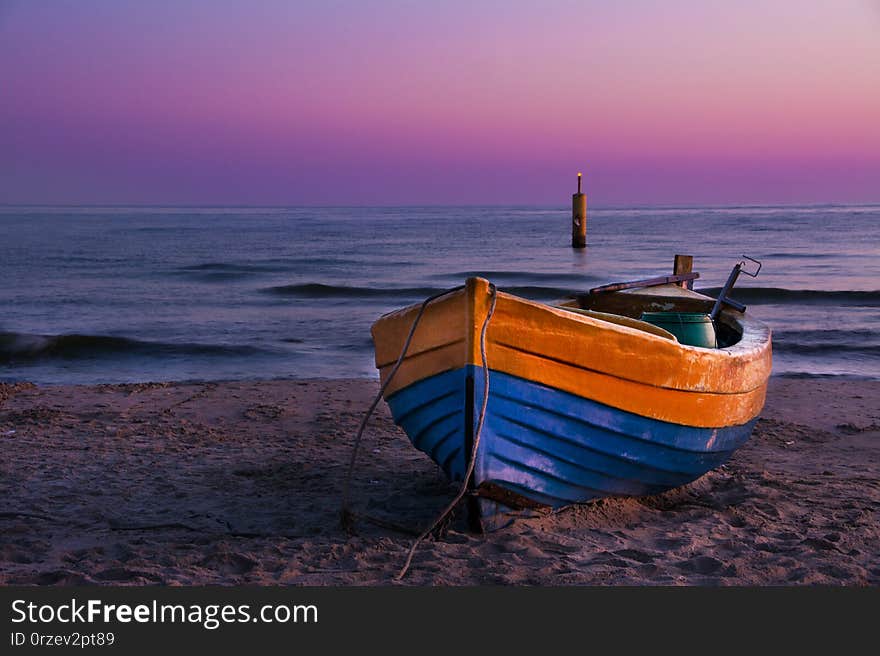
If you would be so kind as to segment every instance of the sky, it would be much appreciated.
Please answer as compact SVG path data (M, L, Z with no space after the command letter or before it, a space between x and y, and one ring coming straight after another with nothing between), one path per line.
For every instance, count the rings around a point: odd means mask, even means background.
M880 0L620 0L505 0L262 0L258 2L215 0L0 0L0 204L288 205L567 204L581 170L590 206L880 202Z

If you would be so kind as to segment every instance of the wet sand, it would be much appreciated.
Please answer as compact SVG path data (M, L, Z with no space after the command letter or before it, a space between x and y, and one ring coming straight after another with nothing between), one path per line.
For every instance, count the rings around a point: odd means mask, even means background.
M360 520L351 536L340 527L337 512L355 428L376 390L376 382L318 380L43 387L0 384L0 584L235 584L358 585L391 584L413 538L402 531ZM656 497L606 500L531 519L487 535L469 533L461 511L440 538L423 543L403 584L426 585L520 584L711 585L880 585L880 382L827 379L773 379L764 412L751 441L723 467L684 487ZM428 458L413 448L381 403L367 433L353 483L356 510L410 529L426 526L455 492Z

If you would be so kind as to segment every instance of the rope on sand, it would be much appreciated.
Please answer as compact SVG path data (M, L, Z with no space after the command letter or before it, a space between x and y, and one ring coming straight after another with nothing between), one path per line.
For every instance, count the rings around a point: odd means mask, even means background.
M396 582L402 580L409 568L418 545L451 513L465 495L474 469L481 432L485 418L489 392L489 374L485 343L487 329L491 318L494 312L497 296L495 285L490 285L489 290L491 297L488 313L483 323L480 335L480 352L484 381L482 402L467 469L458 493L437 517L432 524L415 539L409 550L405 563L395 578Z
M480 350L484 384L482 402L467 468L461 487L454 498L428 527L418 535L411 546L401 571L396 575L395 580L400 581L407 573L418 545L448 516L466 494L470 480L473 474L480 437L485 418L489 392L489 374L486 350L486 335L489 323L494 313L497 297L496 286L489 284L489 293L491 298L489 308L480 333ZM340 515L340 521L344 529L351 531L357 514L350 509L349 501L351 480L359 449L366 426L375 409L404 360L423 314L430 303L446 295L464 289L462 285L431 296L423 301L410 329L399 356L388 376L366 412L357 431L345 480ZM368 520L398 530L402 528L368 517L363 517Z
M354 523L355 515L349 508L350 483L363 434L369 420L387 388L397 372L405 358L419 323L428 305L437 299L464 288L463 285L430 296L423 301L410 329L399 356L388 376L366 412L360 424L355 438L351 456L344 484L342 502L340 512L340 520L344 529L351 531Z

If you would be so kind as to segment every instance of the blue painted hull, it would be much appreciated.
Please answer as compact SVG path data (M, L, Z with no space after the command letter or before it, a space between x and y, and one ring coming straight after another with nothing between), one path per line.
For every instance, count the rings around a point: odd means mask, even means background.
M637 496L654 494L688 483L721 464L749 438L755 421L724 428L696 428L650 419L504 373L491 371L489 400L474 470L474 487L497 487L526 502L556 508L609 496ZM387 399L395 421L405 430L414 445L438 463L452 481L463 479L483 392L483 375L480 367L469 366L423 379L399 391Z

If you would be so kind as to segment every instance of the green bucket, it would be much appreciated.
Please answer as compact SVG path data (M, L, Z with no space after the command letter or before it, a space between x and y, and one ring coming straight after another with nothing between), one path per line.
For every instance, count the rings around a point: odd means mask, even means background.
M716 348L716 333L711 319L708 314L675 312L646 312L641 315L641 320L664 329L675 335L678 341L682 344L707 348Z

